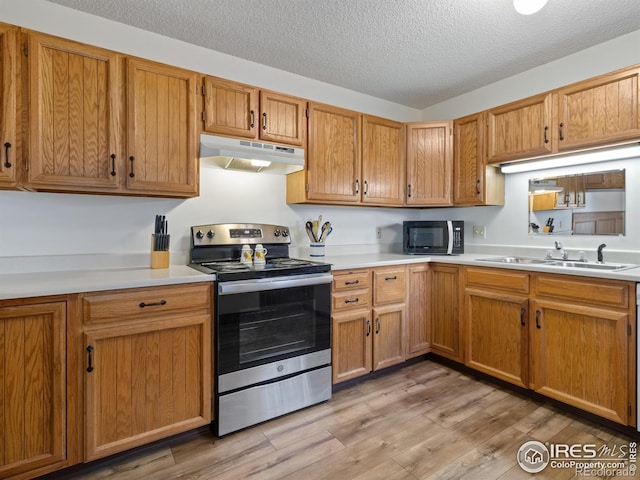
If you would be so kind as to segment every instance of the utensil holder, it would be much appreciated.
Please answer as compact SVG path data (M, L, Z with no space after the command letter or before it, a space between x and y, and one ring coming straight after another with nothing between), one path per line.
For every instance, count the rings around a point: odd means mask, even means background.
M155 239L155 235L151 235L151 242L150 265L151 269L162 269L169 268L170 262L170 253L168 250L164 251L158 251L154 250Z
M319 257L324 257L325 255L325 244L323 243L310 243L310 257L318 258Z

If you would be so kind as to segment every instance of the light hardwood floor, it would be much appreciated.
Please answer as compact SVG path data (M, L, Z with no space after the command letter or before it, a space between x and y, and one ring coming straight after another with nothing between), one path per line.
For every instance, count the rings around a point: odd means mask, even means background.
M427 359L335 392L330 401L219 439L207 432L201 432L169 447L155 447L114 463L64 477L82 479L144 480L149 479L281 479L302 480L325 479L345 480L466 479L480 480L543 479L563 479L578 478L572 469L549 469L534 475L526 474L516 462L516 453L523 443L530 440L555 443L610 445L624 445L633 440L624 435L563 412L547 404L536 402L492 384L469 376Z

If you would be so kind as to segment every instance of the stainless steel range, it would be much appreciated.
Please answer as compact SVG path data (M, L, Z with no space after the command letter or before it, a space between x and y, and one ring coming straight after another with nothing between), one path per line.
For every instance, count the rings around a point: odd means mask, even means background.
M191 227L191 266L200 271L216 275L214 306L214 353L215 417L212 427L215 434L221 436L287 413L327 400L331 397L331 276L329 264L289 258L290 235L286 226L259 224L216 224ZM248 245L253 251L258 243L266 249L265 263L245 265L240 262L242 247Z

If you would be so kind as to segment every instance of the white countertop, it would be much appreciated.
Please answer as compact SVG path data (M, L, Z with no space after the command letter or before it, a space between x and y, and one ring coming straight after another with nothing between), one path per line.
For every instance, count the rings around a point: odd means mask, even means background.
M210 281L214 281L216 276L201 273L185 265L172 265L169 269L131 268L124 268L58 271L27 273L0 274L0 300L108 290ZM331 264L333 270L344 270L432 262L489 267L590 277L640 282L640 267L616 271L589 270L582 268L570 268L536 264L521 264L490 262L478 260L499 256L475 253L451 256L427 256L392 253L372 253L370 254L332 255L321 258L306 258Z
M135 268L123 268L92 270L79 270L4 274L0 275L0 300L97 291L126 288L146 287L163 285L209 281L215 280L215 275L206 275L187 266L173 265L167 269Z

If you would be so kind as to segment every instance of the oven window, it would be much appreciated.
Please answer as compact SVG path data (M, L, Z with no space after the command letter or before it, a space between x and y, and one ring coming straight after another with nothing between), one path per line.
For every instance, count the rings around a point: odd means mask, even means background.
M274 290L219 296L217 300L217 330L214 334L217 339L217 366L219 375L283 359L330 348L330 284Z
M420 247L430 247L437 248L446 246L445 239L445 228L441 227L412 227L409 232L410 238L410 245Z

